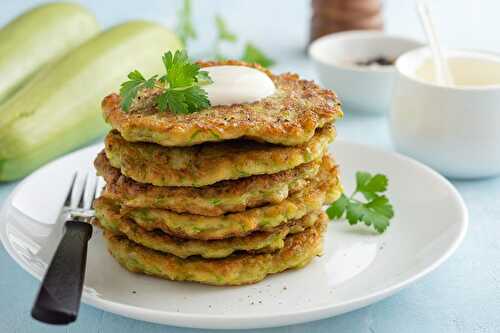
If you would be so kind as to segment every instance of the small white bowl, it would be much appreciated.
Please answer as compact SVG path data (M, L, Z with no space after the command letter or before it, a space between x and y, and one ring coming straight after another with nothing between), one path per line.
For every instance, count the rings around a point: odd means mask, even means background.
M393 65L381 66L360 66L355 63L359 61L365 61L381 56L391 59L395 59L400 55L410 50L420 47L422 43L408 38L392 36L380 31L349 31L327 35L316 40L309 46L309 54L312 59L320 81L324 86L336 92L343 104L345 111L358 111L366 113L384 113L388 111L390 104L395 72Z
M500 175L500 55L474 51L446 51L445 55L448 60L452 74L460 85L451 87L440 86L432 82L431 51L425 47L403 54L396 62L397 75L390 116L390 130L396 149L425 163L451 178L476 178ZM427 71L428 80L422 79L425 67ZM466 81L474 85L465 85Z

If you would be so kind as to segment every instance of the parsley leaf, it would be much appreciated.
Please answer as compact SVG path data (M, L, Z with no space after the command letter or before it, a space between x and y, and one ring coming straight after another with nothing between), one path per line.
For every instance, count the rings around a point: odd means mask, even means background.
M217 36L213 48L213 52L215 59L220 60L224 60L225 58L220 51L220 46L223 41L233 43L237 41L237 36L228 29L227 25L224 20L223 17L217 14L215 17L215 23L217 32Z
M237 41L237 37L234 33L230 32L224 20L221 15L216 15L215 18L215 22L217 30L218 35L218 39L221 41L225 41L233 43Z
M123 110L128 110L134 99L140 90L153 87L157 77L157 74L146 80L143 76L138 70L134 70L128 74L129 81L122 83L120 89L120 94L122 98L121 102L121 106Z
M275 64L274 60L268 57L259 49L253 44L249 42L247 42L245 46L244 52L241 58L241 60L242 60L249 63L257 63L264 67L269 67Z
M166 92L158 97L158 106L161 112L167 109L174 110L178 114L187 114L192 113L210 106L206 92L197 86L193 86L183 90L169 89Z
M394 212L393 207L386 196L381 194L387 190L388 180L386 176L381 174L372 175L367 172L356 172L356 189L350 197L343 194L333 203L329 207L326 212L330 219L339 219L345 216L349 224L353 225L362 222L368 226L373 226L377 232L382 233L386 230L390 223L390 221L394 216ZM362 194L366 201L365 203L355 198L358 193Z
M147 88L158 88L162 90L160 95L156 96L156 105L160 111L166 111L167 109L176 114L189 114L209 107L210 105L206 91L200 86L213 83L207 71L201 71L198 65L190 62L186 50L176 51L174 55L170 52L165 53L162 58L166 73L160 77L155 75L146 80L140 72L135 70L128 75L129 81L123 82L120 89L121 105L123 111L127 112L140 90Z
M188 86L193 85L196 81L196 76L201 68L198 65L189 61L187 53L184 49L180 51L176 51L174 55L170 52L163 55L162 60L165 67L166 75L166 81L170 88L175 88Z
M386 192L388 184L388 180L386 176L381 174L378 174L374 176L367 172L356 172L356 180L357 184L356 188L356 192L362 193L365 198L369 200L373 198L376 193Z
M196 76L196 80L199 85L205 85L213 83L213 81L209 75L209 72L207 71L202 71L200 70Z
M346 194L341 194L340 198L330 205L330 206L326 211L326 212L330 219L337 219L341 218L344 214L346 209L349 204L349 198L344 195Z
M183 45L186 46L189 39L197 39L197 34L194 28L192 20L191 1L189 0L184 0L182 8L178 11L177 15L179 19L177 30L177 34Z

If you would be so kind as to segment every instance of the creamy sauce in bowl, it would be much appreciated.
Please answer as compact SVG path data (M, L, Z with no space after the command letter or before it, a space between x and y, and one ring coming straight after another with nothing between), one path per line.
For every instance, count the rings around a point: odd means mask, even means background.
M483 57L474 58L462 56L448 57L447 60L453 80L454 86L463 87L500 85L500 63L498 60L490 59ZM416 69L415 75L422 80L432 83L436 83L434 64L429 58Z
M208 72L213 81L213 83L202 88L207 92L209 100L212 106L221 105L227 105L249 103L258 101L274 94L276 88L272 80L264 73L256 69L244 66L238 66L227 65L223 66L216 66L203 68L203 70Z
M486 52L461 50L446 50L445 57L447 63L453 80L453 85L446 88L454 89L481 89L500 88L500 55ZM403 55L397 60L396 65L400 73L412 79L422 83L434 86L442 86L436 82L435 69L430 51L426 48L421 48Z

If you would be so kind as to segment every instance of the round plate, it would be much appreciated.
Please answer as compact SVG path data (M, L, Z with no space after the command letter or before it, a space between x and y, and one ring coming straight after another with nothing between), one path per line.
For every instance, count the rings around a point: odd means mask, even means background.
M137 319L177 326L218 329L237 328L259 328L295 324L333 316L365 306L389 296L433 270L452 254L465 236L468 221L466 208L459 194L449 182L429 168L409 158L362 145L339 141L331 146L331 152L341 167L342 177L346 192L350 193L354 185L354 175L357 170L386 174L390 181L388 195L395 208L395 217L386 233L380 236L364 225L350 226L344 221L332 222L328 229L323 256L316 259L307 267L274 275L257 284L239 287L217 287L181 282L172 282L131 273L121 268L108 254L99 231L95 230L89 246L83 302L104 310ZM61 234L61 221L56 222L58 213L75 170L92 170L92 160L100 149L100 145L80 150L48 164L21 182L5 203L0 213L0 237L6 249L18 264L38 279L42 276Z

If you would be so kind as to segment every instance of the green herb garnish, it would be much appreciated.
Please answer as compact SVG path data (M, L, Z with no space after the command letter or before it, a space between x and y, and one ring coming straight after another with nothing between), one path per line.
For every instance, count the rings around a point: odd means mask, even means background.
M182 8L178 12L178 17L177 34L185 48L189 39L197 39L197 34L192 21L191 0L184 0Z
M215 15L215 22L217 30L217 37L214 44L214 55L217 60L223 60L226 58L220 51L220 46L222 42L228 42L233 43L237 41L238 39L236 35L228 29L227 25L221 15ZM250 63L257 63L264 67L268 67L273 66L275 62L270 58L264 54L264 52L257 47L251 42L247 42L245 46L241 60Z
M234 33L230 32L224 20L221 15L217 15L215 16L215 20L218 36L218 40L223 41L225 41L233 43L237 41L237 37Z
M178 12L178 18L177 34L185 47L190 39L197 39L197 34L192 19L191 0L184 0L182 8ZM221 44L225 42L231 43L235 43L238 39L237 35L230 30L222 15L217 14L215 17L215 23L217 35L213 45L213 55L216 60L225 60L227 57L222 54L221 50ZM274 60L265 55L263 51L250 42L246 42L241 60L250 63L257 63L264 67L269 67L275 64Z
M268 57L259 49L253 44L249 42L247 42L245 46L244 52L241 58L241 60L242 60L249 63L257 63L264 67L269 67L275 64L275 63L272 59Z
M186 50L180 51L176 51L174 55L170 51L164 54L162 59L166 72L164 76L155 75L146 80L142 74L137 70L132 71L128 75L129 80L121 84L120 92L121 100L121 107L123 111L127 112L138 93L143 89L152 88L160 88L163 92L156 97L156 104L160 111L166 111L167 109L176 114L186 114L195 112L209 107L210 105L206 91L200 86L213 83L207 71L201 71L197 64L190 62Z
M359 221L363 222L368 226L373 226L377 232L382 233L385 231L394 215L393 207L386 196L381 194L387 190L388 180L386 176L381 174L372 175L367 172L356 172L356 188L349 198L344 194L327 209L327 213L330 219L338 219L344 216L351 225L357 224ZM364 202L355 198L360 193L366 201Z
M214 57L218 60L224 60L226 57L221 54L220 48L222 42L226 42L233 43L237 41L237 36L229 30L227 25L222 16L217 14L215 17L215 23L217 32L217 36L214 43L213 49Z

